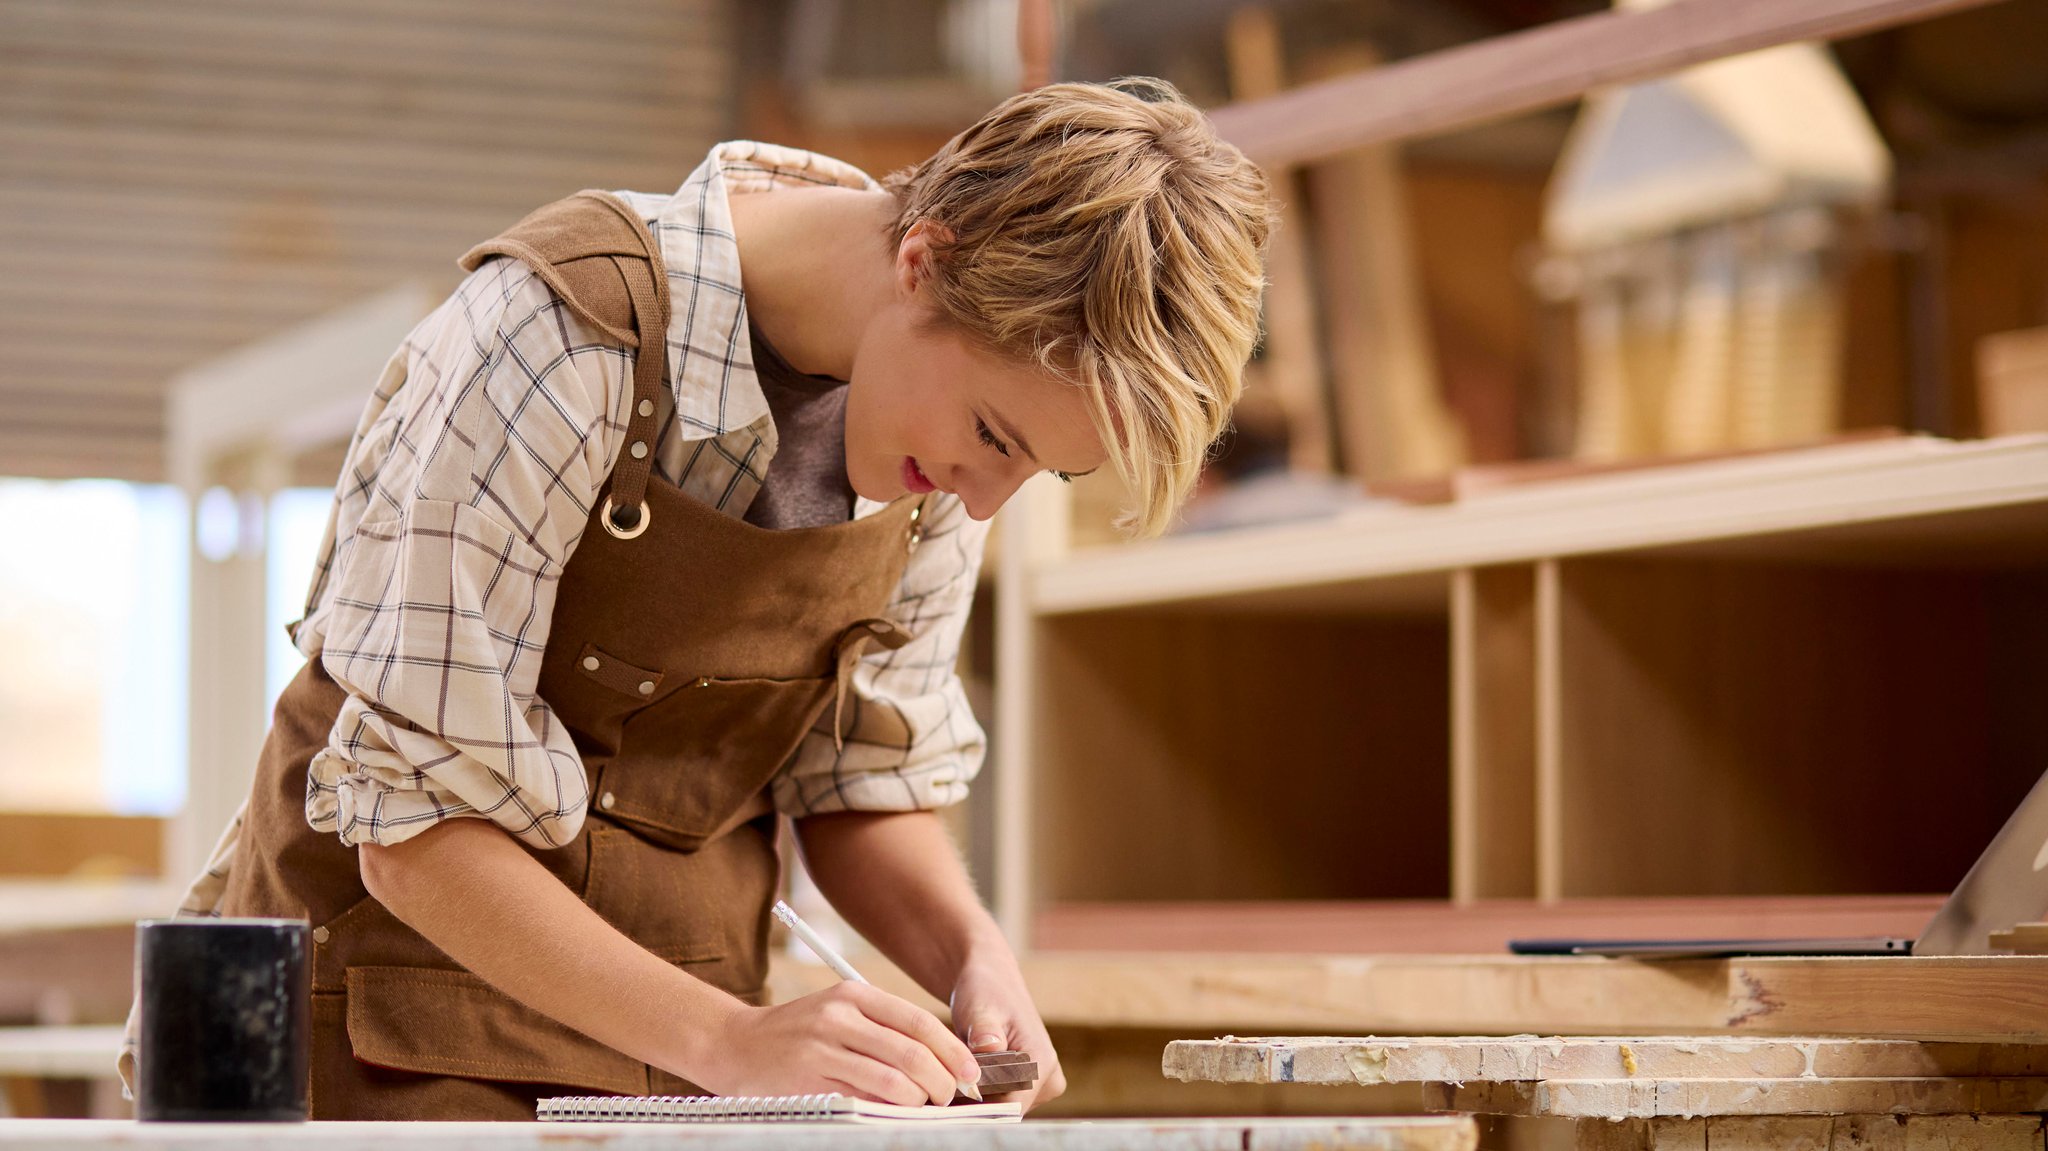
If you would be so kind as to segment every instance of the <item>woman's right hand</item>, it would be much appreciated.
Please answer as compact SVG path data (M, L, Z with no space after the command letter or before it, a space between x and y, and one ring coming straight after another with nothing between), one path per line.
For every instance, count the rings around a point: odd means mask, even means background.
M684 1077L719 1095L778 1095L835 1092L903 1106L949 1103L962 1083L976 1083L980 1070L969 1048L932 1014L901 998L864 983L846 982L773 1007L738 1006L705 1036L709 1041Z

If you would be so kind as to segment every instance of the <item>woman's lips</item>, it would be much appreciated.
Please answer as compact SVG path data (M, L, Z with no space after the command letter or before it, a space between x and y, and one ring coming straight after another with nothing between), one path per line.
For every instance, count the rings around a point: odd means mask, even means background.
M902 466L902 474L906 490L913 494L923 494L934 490L937 486L924 475L913 458L905 457Z

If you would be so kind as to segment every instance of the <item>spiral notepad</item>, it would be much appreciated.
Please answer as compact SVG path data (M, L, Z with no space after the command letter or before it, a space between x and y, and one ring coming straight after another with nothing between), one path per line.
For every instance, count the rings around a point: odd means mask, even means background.
M582 1096L544 1098L537 1102L537 1119L544 1121L702 1122L834 1122L876 1124L907 1123L924 1124L1018 1122L1023 1111L1019 1103L960 1104L948 1106L899 1106L830 1093L784 1096Z

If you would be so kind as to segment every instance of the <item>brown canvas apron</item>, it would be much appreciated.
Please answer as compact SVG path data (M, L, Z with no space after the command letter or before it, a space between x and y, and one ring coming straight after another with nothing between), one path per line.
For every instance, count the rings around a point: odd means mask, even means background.
M766 977L767 910L779 879L774 825L764 788L807 731L843 695L845 676L867 646L900 647L908 635L882 618L920 531L923 502L907 498L868 518L820 528L766 531L692 500L627 450L563 575L537 689L572 734L589 776L592 801L583 829L567 846L532 854L604 919L656 955L737 996L758 1003ZM345 695L314 658L282 694L261 757L223 914L305 917L314 925L311 1102L315 1119L532 1119L535 1098L560 1093L693 1093L690 1083L610 1049L521 1005L470 974L366 894L355 851L305 823L307 765L326 744ZM587 192L546 207L463 258L469 268L498 253L525 260L574 308L623 346L649 349L636 357L634 413L626 442L654 444L668 306L658 250L639 217L612 196Z

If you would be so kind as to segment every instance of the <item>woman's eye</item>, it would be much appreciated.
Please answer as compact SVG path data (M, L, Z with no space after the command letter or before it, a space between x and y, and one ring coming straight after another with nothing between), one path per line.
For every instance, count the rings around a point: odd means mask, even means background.
M976 418L976 427L980 440L985 446L992 447L1005 457L1009 455L1008 447L996 438L982 419Z

